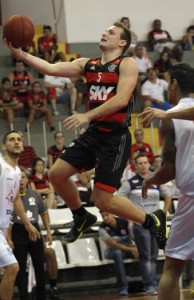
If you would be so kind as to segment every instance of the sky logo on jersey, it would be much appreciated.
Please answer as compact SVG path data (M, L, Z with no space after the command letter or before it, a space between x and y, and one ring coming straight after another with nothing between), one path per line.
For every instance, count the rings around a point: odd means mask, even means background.
M106 88L105 86L96 86L92 85L90 88L90 100L97 100L106 101L108 97L108 96L112 91L114 88L115 87L110 87Z

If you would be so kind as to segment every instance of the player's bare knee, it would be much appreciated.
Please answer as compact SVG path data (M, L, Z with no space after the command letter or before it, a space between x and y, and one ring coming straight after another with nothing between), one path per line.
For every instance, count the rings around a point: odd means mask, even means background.
M17 263L13 263L15 264L12 264L6 267L5 269L5 273L7 273L9 277L13 278L14 280L15 278L16 277L18 272L19 272L19 265Z
M53 167L49 170L48 175L48 177L51 182L53 183L56 179L56 176L58 179L58 173L57 175L58 171L54 168Z
M94 202L95 206L99 208L100 210L105 211L106 211L109 206L109 201L111 198L112 194L109 193L103 190L97 189L99 188L94 188L94 190L92 194L91 201Z

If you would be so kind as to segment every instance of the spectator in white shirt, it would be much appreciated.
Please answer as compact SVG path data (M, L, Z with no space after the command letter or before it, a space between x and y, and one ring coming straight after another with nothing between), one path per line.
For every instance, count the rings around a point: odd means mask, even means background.
M138 99L141 99L141 86L144 81L145 81L147 72L147 69L152 67L153 66L151 58L146 55L142 44L137 44L135 48L134 49L134 54L132 58L136 61L138 68L138 74L137 89L137 93Z
M142 87L141 91L143 100L145 101L144 104L145 107L152 107L164 110L168 110L171 107L169 102L165 101L165 94L167 91L168 85L167 81L158 78L156 70L153 68L149 68L147 71L147 79L142 86Z
M75 114L76 112L77 91L74 85L71 80L71 79L64 77L53 76L45 75L44 80L45 87L47 88L48 94L53 110L53 115L58 116L59 116L59 112L57 110L56 104L59 103L65 103L66 101L70 101L70 108L71 114Z

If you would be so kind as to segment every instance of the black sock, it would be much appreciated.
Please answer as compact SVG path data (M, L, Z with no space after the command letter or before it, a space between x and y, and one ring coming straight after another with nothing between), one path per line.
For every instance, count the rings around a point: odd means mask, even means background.
M50 279L50 287L56 289L57 289L57 279Z
M79 217L79 218L83 218L87 213L86 209L82 206L81 207L75 210L72 210L73 215L75 215Z
M150 214L146 214L146 217L144 223L142 225L144 228L149 229L155 225L155 221L153 216Z

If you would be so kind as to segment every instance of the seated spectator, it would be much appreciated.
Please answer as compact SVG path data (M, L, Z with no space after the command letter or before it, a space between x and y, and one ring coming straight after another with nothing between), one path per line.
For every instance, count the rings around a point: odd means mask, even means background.
M34 120L34 118L40 118L44 116L46 117L51 132L53 132L55 131L54 122L50 111L48 108L46 96L44 92L43 92L41 88L41 84L37 81L34 81L32 85L32 89L29 93L28 98L28 103L29 111L28 120L29 128L31 128L31 126Z
M130 56L134 54L134 49L137 44L138 38L137 34L129 28L131 28L131 26L130 19L127 17L122 17L120 20L120 21L124 26L130 30L131 34L131 42L130 46L127 51L128 51L128 52Z
M15 70L12 70L14 71L10 73L9 77L12 87L13 90L16 94L17 98L20 103L23 103L25 112L27 115L28 103L28 95L30 88L31 90L31 85L33 81L34 80L32 75L29 71L25 70L24 63L23 61L16 61L15 66Z
M141 44L137 44L134 49L134 54L132 57L136 62L137 63L138 71L137 91L138 95L138 99L142 98L141 97L141 86L145 79L146 79L147 69L152 67L152 62L151 58L149 58L146 54L145 56L143 45Z
M126 258L138 258L138 252L129 230L129 223L127 220L113 216L113 214L102 211L101 212L102 217L103 221L99 226L99 236L102 241L106 244L105 257L114 261L115 271L117 276L119 287L119 296L128 296L128 284L126 274L125 266L123 260Z
M169 52L165 50L163 50L163 51L160 55L159 59L154 62L154 68L157 72L157 74L158 78L163 79L167 81L168 81L168 72L173 65L170 58Z
M144 133L143 129L139 128L137 129L135 129L134 132L135 143L132 145L131 150L131 156L132 156L134 152L135 154L133 158L134 159L135 159L136 156L140 154L143 154L147 156L150 165L151 164L152 164L153 159L154 155L153 151L150 144L146 143L144 143ZM134 161L133 160L133 165L134 163Z
M25 137L25 133L21 131L17 132L19 133L21 137L23 142L23 146L24 150L21 153L19 157L18 163L19 167L26 171L30 176L32 169L32 164L35 159L37 156L35 149L31 146L29 145L25 145L24 141Z
M168 85L167 81L162 79L158 78L156 70L153 68L149 68L147 71L147 80L143 83L141 91L142 95L142 99L144 100L144 106L147 107L152 107L164 110L166 111L167 110L171 107L169 102L165 101L165 93L167 93Z
M174 58L179 62L183 59L182 58L183 53L178 45L173 42L171 36L168 31L161 29L161 20L157 19L155 19L152 24L153 30L148 33L148 40L152 49L156 52L157 52L161 53L164 49L168 51L171 57Z
M44 78L44 84L47 89L48 93L48 97L51 103L53 110L53 115L58 116L59 116L59 112L57 110L56 104L62 103L62 104L70 100L70 108L71 114L76 114L77 91L76 89L70 78L45 75Z
M55 63L57 61L67 61L63 52L58 52L58 48L56 35L52 33L52 29L51 26L47 25L44 25L43 28L43 36L39 37L38 40L38 50L40 57L47 61L51 63Z
M13 91L12 93L11 84L9 78L5 77L1 80L0 100L0 111L4 114L5 114L9 126L11 130L14 122L15 113L20 110L23 110L23 103L19 103L17 99L16 95Z
M47 208L56 208L57 206L54 190L52 185L48 178L48 174L45 172L44 167L44 161L42 158L38 157L33 161L32 171L31 178L30 176L29 184L32 189L32 190L36 191L40 193L44 200L44 203Z
M77 110L78 110L80 106L86 98L87 92L87 85L86 80L84 76L80 76L79 78L71 78L72 81L77 91L76 109Z
M48 168L50 169L53 165L62 152L66 149L66 146L64 145L65 139L64 133L62 131L58 131L54 133L55 144L49 147L47 151L48 155Z
M185 50L190 50L194 51L194 25L190 25L187 29L186 34L183 36L182 41L182 49Z

